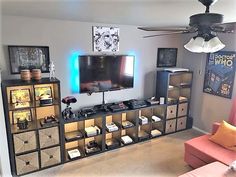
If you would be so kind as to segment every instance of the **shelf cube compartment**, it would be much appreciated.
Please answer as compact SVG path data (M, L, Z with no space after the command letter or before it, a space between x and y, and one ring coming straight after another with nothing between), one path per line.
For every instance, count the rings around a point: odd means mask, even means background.
M167 112L166 119L169 119L176 118L177 109L177 105L171 105L167 106Z
M178 105L178 111L177 116L179 117L186 116L188 112L188 103L182 103Z
M51 128L47 128L39 130L39 136L40 148L44 148L59 144L59 131L58 127L53 127Z
M78 140L71 142L65 144L65 160L68 161L75 160L81 158L83 158L85 155L84 149L85 145L84 139L80 139L82 140Z
M37 146L36 136L36 132L34 131L30 131L28 132L16 134L13 135L14 145L15 154L21 153L29 151L36 150Z
M39 165L38 152L32 152L34 153L29 153L24 155L16 156L15 157L16 165L16 169L17 175L21 175L26 173L35 171L39 169Z
M41 151L41 168L42 168L55 165L61 163L61 156L60 147L58 146L56 147L50 148L42 150Z
M165 132L166 134L171 133L176 131L176 119L174 119L166 121Z
M187 124L187 117L180 117L182 118L178 118L177 121L177 131L186 129L187 127L186 128Z

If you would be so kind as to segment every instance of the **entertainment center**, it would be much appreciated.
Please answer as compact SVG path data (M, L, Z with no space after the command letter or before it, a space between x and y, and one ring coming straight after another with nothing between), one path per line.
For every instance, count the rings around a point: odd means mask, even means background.
M184 130L191 127L192 119L189 114L189 105L191 98L192 76L193 72L187 71L171 72L162 70L157 72L156 100L130 100L122 102L105 104L103 99L102 105L98 105L80 109L80 111L75 113L71 112L70 103L75 103L77 99L72 96L61 99L60 86L60 81L56 79L43 78L38 81L6 80L2 82L2 90L7 134L11 169L13 176L18 176L23 175L61 164L76 160L100 153L123 147L155 138L171 133ZM102 57L80 56L80 64L80 89L81 93L85 93L102 92L133 87L134 58L129 56L110 56ZM67 110L62 115L61 106L61 101L67 104ZM117 68L112 68L112 58L116 58L116 64ZM163 104L158 101L160 98L164 100Z

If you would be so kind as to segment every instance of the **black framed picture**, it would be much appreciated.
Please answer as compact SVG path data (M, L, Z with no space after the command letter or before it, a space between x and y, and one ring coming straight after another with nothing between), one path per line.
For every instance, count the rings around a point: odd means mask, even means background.
M35 98L37 102L39 100L41 96L48 95L50 97L52 97L52 90L50 86L47 86L43 87L36 87L35 90Z
M17 110L12 112L12 124L16 124L18 119L21 120L27 119L25 120L30 121L32 120L32 113L30 109L24 109L22 110Z
M158 48L157 55L157 67L174 67L176 66L177 58L177 48Z
M208 54L207 57L204 82L203 92L207 93L226 98L231 99L233 90L235 73L236 65L236 52L226 51L218 51L220 52L212 53Z
M41 72L44 73L48 73L49 71L50 58L49 55L49 47L47 46L17 46L9 45L8 48L9 54L10 66L11 74L19 74L21 70L26 69L31 69L29 70L36 69L41 69Z

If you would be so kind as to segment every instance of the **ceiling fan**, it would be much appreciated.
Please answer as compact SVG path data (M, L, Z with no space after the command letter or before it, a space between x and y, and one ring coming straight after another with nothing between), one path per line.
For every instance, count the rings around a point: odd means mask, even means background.
M222 14L214 13L210 13L210 6L214 4L217 0L197 0L200 1L206 8L205 13L201 13L190 16L190 20L189 25L188 27L171 27L165 28L159 27L138 27L138 29L146 31L148 31L166 32L166 33L144 36L144 39L145 38L168 35L181 34L197 33L197 35L192 38L184 47L191 52L200 53L204 52L205 53L212 53L220 50L224 48L225 46L219 39L217 36L217 33L232 33L236 31L236 22L228 23L223 23L223 16Z

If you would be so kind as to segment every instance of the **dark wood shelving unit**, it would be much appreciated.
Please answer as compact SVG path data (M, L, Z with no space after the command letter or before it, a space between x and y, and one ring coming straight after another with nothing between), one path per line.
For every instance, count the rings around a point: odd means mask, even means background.
M60 164L64 161L64 152L61 139L62 135L64 137L61 127L62 125L61 121L60 92L60 81L56 79L52 80L48 78L43 78L39 81L30 80L32 81L12 80L8 80L2 81L2 88L3 98L5 117L7 137L8 139L9 154L11 166L11 171L13 176L23 175L51 167ZM29 90L30 96L30 101L28 107L15 107L11 100L11 90L15 90L16 92L21 89L25 89ZM31 114L31 119L28 123L28 127L25 129L19 129L16 123L13 124L13 112L14 112L23 110L30 110ZM47 86L51 88L52 94L53 103L50 105L40 105L39 102L36 98L35 92L35 88L44 87ZM52 114L58 118L58 123L41 127L40 122L46 115L49 116ZM27 165L31 165L32 168L27 167ZM47 113L44 109L48 109ZM50 155L50 158L45 158Z

